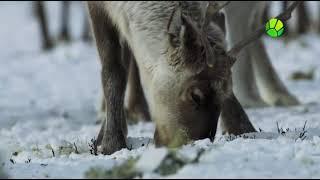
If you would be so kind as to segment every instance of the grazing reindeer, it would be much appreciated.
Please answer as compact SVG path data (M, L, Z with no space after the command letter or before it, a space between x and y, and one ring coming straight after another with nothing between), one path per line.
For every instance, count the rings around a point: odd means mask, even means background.
M252 45L247 47L239 54L238 59L241 59L233 66L233 81L234 79L233 89L235 94L242 106L249 107L260 107L269 105L282 106L298 105L299 101L288 91L277 74L271 62L264 46L262 40L258 40ZM227 26L229 36L228 41L229 46L233 45L250 34L252 28L249 24L254 23L260 26L260 17L265 20L262 22L265 23L267 17L264 17L270 3L266 2L245 2L233 2L227 7L225 9L226 16L228 21ZM126 111L127 118L132 121L143 120L150 120L150 116L148 112L148 108L142 91L137 70L137 68L132 60L130 67L129 78L127 87L126 100L127 100ZM99 121L104 118L104 111L105 106L103 105L100 113L99 114ZM224 22L224 18L212 19L216 22L220 19ZM283 10L287 8L287 5L283 5Z
M237 99L233 94L231 68L235 61L235 55L250 42L263 34L260 29L245 41L242 41L228 52L225 51L225 39L220 22L211 22L210 20L221 8L220 3L195 2L87 2L95 38L102 66L102 82L106 106L106 119L102 124L96 144L101 145L103 154L109 154L126 147L126 141L127 127L124 109L124 98L130 61L135 61L141 81L141 85L148 107L151 119L155 121L156 127L154 138L157 146L165 145L171 147L175 147L186 143L192 140L207 138L214 138L216 132L217 124L220 114L222 120L221 124L224 131L235 135L248 132L254 132L255 130Z

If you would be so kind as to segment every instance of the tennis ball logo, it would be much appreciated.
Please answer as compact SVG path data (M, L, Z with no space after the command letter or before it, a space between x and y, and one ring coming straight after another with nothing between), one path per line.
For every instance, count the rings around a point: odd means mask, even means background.
M282 36L284 32L284 26L282 21L278 19L274 18L270 19L266 24L266 32L270 37L275 38Z

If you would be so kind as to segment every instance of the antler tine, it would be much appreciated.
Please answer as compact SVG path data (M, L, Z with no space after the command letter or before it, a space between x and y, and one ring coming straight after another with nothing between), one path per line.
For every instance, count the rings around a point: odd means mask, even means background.
M208 5L205 17L205 24L208 24L210 22L211 18L212 15L218 12L230 3L232 1L227 1L222 3L209 1L208 4Z
M239 42L235 45L232 48L232 49L227 52L227 55L233 58L229 58L234 60L230 63L233 65L235 63L237 54L246 46L248 45L259 38L264 34L265 30L265 26L263 25L259 28L245 39ZM295 1L283 12L276 17L276 18L281 20L281 21L285 22L291 18L291 15L294 9L300 4L301 4L301 1Z
M224 4L220 4L216 2L209 1L208 10L210 13L211 14L213 14L219 11L229 4L231 1L227 1L222 3Z

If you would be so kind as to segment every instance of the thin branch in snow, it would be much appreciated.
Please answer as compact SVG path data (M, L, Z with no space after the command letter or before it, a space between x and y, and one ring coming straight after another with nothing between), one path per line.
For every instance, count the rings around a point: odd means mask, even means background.
M91 138L91 145L90 143L88 144L90 148L90 153L96 156L98 155L97 140L96 141L95 136L92 140Z
M79 154L78 148L77 147L74 141L74 144L73 144L75 148L75 153L78 154Z
M305 131L306 126L307 122L307 119L305 122L302 130Z
M55 157L55 153L53 149L51 149L53 156L54 157Z

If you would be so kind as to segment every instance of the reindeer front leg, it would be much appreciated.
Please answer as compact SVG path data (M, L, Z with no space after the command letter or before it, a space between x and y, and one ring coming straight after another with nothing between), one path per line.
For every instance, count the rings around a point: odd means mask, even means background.
M126 147L126 137L123 126L125 122L124 108L123 107L127 73L121 62L121 47L118 33L115 27L111 24L110 20L101 7L93 2L88 2L89 12L91 17L92 25L99 54L102 66L102 70L101 74L102 82L106 104L106 120L102 124L96 144L101 145L103 154L111 154L121 149Z
M244 133L255 132L257 132L256 131L250 121L246 113L237 99L233 93L232 94L229 98L227 98L224 103L221 114L221 122L222 132L223 134L227 133L235 135L239 135Z

